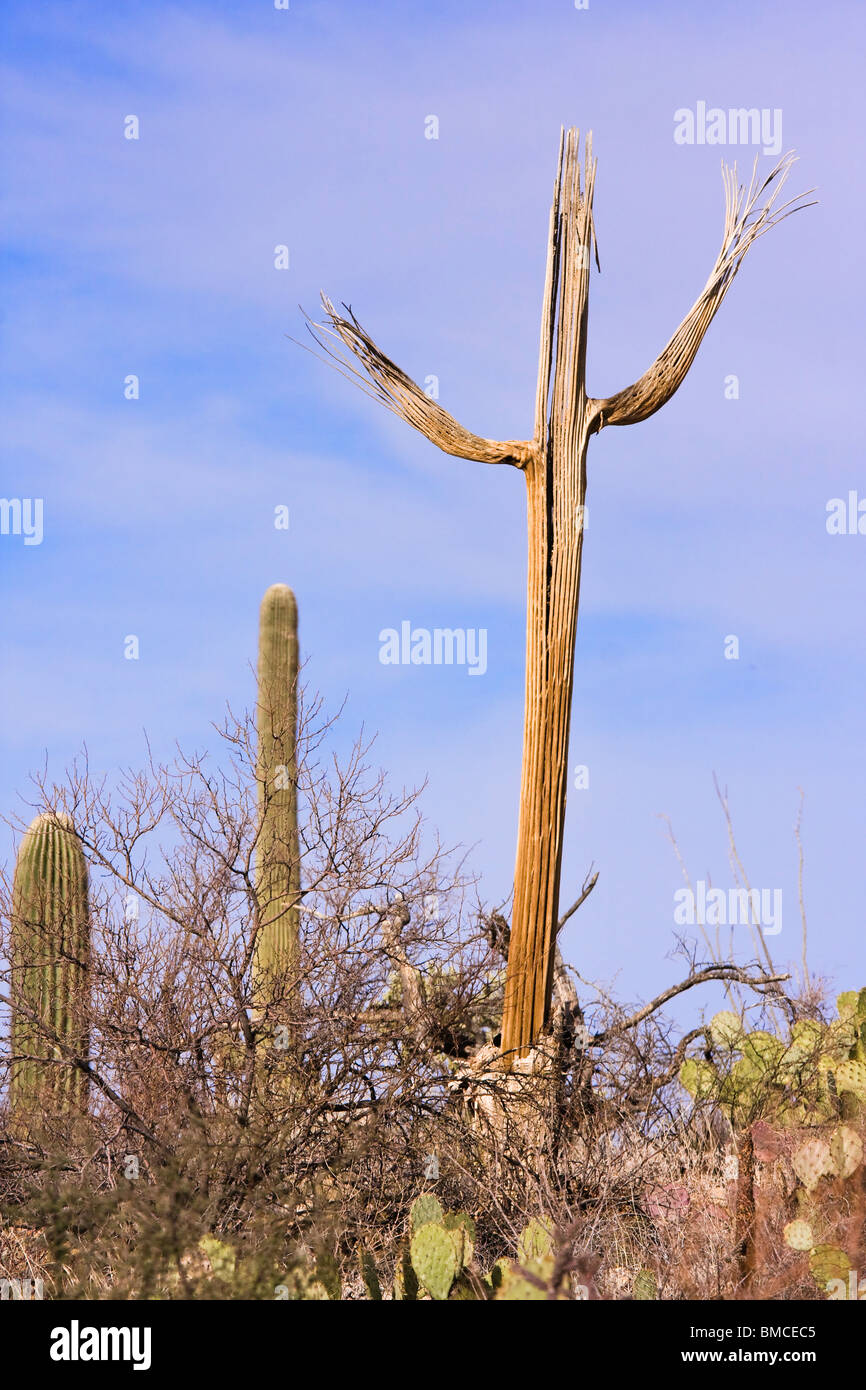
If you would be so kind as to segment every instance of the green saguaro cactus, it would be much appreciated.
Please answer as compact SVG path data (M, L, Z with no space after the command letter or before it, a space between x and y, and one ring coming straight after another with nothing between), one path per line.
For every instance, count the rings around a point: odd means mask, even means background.
M256 947L256 972L260 988L268 976L273 978L291 973L297 955L299 931L300 864L297 807L297 714L298 636L297 605L293 592L284 584L274 584L265 592L260 611L257 718L259 799L261 822L257 851L257 891L259 910L259 931Z
M14 1112L40 1110L68 1112L84 1104L88 1079L81 1069L68 1064L73 1057L86 1058L89 1048L89 1029L86 1015L89 995L90 932L87 867L81 843L70 817L51 813L37 816L26 831L19 848L14 877L10 951L14 998L11 1025L12 1069L10 1095Z

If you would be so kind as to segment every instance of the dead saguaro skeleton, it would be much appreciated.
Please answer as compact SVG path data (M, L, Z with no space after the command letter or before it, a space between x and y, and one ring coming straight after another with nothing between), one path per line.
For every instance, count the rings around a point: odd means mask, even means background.
M528 572L525 721L513 912L502 1031L502 1052L508 1061L524 1056L550 1017L565 814L567 762L584 521L587 446L592 435L607 425L626 425L645 420L669 400L684 379L701 342L750 246L775 224L804 204L798 199L776 206L794 158L786 154L762 183L757 180L757 161L748 190L738 184L736 169L723 166L726 207L723 243L705 287L655 362L634 384L606 399L591 399L585 390L590 254L598 261L592 210L596 168L589 134L581 167L578 131L562 131L550 221L542 317L534 437L529 440L496 441L471 434L382 353L346 305L346 318L322 295L327 323L310 325L318 345L363 389L449 454L491 464L509 464L525 472L528 506ZM332 346L337 339L352 356Z

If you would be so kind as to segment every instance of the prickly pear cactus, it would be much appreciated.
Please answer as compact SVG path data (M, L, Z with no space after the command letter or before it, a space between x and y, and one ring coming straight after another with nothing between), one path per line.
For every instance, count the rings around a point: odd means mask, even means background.
M797 1219L788 1223L784 1228L783 1234L785 1242L790 1248L799 1251L810 1251L815 1244L813 1231L810 1223L804 1220Z
M476 1235L475 1224L472 1219L464 1212L446 1212L442 1218L442 1225L447 1229L454 1232L458 1237L462 1264L465 1268L473 1259Z
M828 1282L834 1279L847 1279L851 1266L850 1261L845 1251L835 1246L823 1244L813 1248L810 1254L809 1264L810 1272L819 1287L825 1288Z
M850 1060L866 1063L866 988L859 991L851 991L841 994L836 1000L840 1021L849 1028L853 1034L851 1038Z
M719 1084L719 1078L718 1073L711 1063L702 1059L687 1058L681 1066L679 1076L680 1082L696 1101L705 1100L717 1095Z
M432 1193L425 1193L412 1204L409 1221L409 1241L400 1249L392 1293L395 1300L415 1299L424 1292L437 1301L472 1301L493 1299L538 1301L554 1297L561 1299L573 1297L570 1280L566 1276L553 1287L556 1264L553 1235L550 1226L538 1219L531 1220L518 1238L516 1259L499 1259L486 1277L474 1262L476 1235L474 1223L467 1213L445 1211Z
M823 1176L847 1179L859 1168L863 1160L863 1143L858 1133L846 1124L834 1129L828 1140L817 1136L809 1139L795 1151L792 1161L795 1174L808 1192L814 1191Z
M827 1214L832 1212L837 1204L822 1208L813 1194L824 1176L844 1183L861 1167L864 1153L862 1139L851 1126L841 1125L834 1129L828 1140L818 1136L810 1138L796 1150L792 1158L793 1168L805 1191L799 1188L796 1194L801 1210L806 1214L817 1214L821 1228L825 1228ZM809 1271L821 1289L825 1289L832 1281L847 1280L852 1261L841 1247L817 1239L811 1221L798 1219L787 1223L783 1233L785 1243L794 1250L809 1253ZM828 1189L828 1196L834 1196L834 1189Z
M494 1296L496 1300L514 1301L567 1300L576 1294L583 1297L587 1296L588 1290L580 1285L572 1292L571 1282L567 1276L554 1289L554 1280L556 1272L555 1254L551 1253L528 1259L500 1261L498 1268L500 1272L498 1282L494 1283Z
M785 1053L785 1044L778 1038L763 1029L743 1034L739 1044L745 1058L762 1071L777 1067Z
M709 1025L709 1030L713 1041L718 1047L732 1049L736 1047L744 1034L744 1027L740 1017L732 1011L721 1011L714 1016Z
M546 1300L548 1296L548 1285L553 1275L554 1261L552 1255L519 1262L508 1262L495 1296L497 1300L514 1301L533 1301Z
M703 1058L686 1058L678 1074L682 1085L697 1102L716 1100L735 1128L743 1128L760 1117L787 1128L828 1124L838 1117L851 1118L858 1116L866 1099L866 989L839 995L838 1017L827 1024L815 1019L801 1019L793 1024L787 1042L764 1030L747 1031L740 1018L730 1010L716 1014L707 1027L716 1063Z
M860 1101L866 1100L866 1062L855 1060L846 1060L831 1067L838 1093L850 1092Z
M432 1193L425 1193L416 1199L411 1208L409 1218L410 1234L423 1225L431 1222L441 1224L444 1216L443 1208L437 1197Z
M553 1250L553 1240L549 1227L534 1217L524 1229L518 1241L518 1258L520 1262L528 1264L534 1260L541 1259L552 1254Z
M463 1239L462 1232L448 1229L435 1222L427 1222L417 1228L412 1237L410 1246L412 1265L421 1283L434 1300L443 1301L447 1299L452 1286L462 1269L462 1257Z
M814 1138L807 1141L794 1152L792 1163L795 1174L808 1192L813 1192L822 1177L834 1173L834 1166L829 1146L824 1139Z
M842 1178L848 1178L858 1169L863 1159L863 1143L858 1133L850 1127L843 1125L835 1130L829 1144L830 1155L835 1173Z

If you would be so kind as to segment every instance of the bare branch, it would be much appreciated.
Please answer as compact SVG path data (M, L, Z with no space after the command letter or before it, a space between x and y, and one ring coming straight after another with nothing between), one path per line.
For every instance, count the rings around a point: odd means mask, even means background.
M509 464L523 469L535 453L532 441L495 441L475 435L461 425L379 349L373 340L363 329L349 306L343 305L348 317L342 317L323 293L321 299L329 323L317 324L305 314L311 336L339 371L367 394L416 429L446 453L489 464ZM332 347L327 338L341 342L349 351L350 356ZM363 371L359 371L351 356L361 363Z
M635 1027L673 998L697 985L712 981L734 980L740 983L754 988L776 984L790 978L789 974L751 977L744 970L732 965L715 965L692 974L689 978L668 989L644 1006L628 1019L602 1032L593 1035L592 1041L595 1046L607 1041L610 1037Z
M569 1006L580 1006L576 989L557 943L554 954L553 999L559 1009ZM560 917L557 929L557 935L571 917L589 896L598 881L599 875L597 870L593 875L591 867L577 901Z
M587 898L596 885L599 877L599 873L597 870L588 881L585 881L581 894L568 910L560 917L557 928L557 934L562 930L566 923L570 918L580 907Z
M137 1112L104 1078L88 1058L80 1055L68 1045L64 1037L52 1029L47 1028L42 1018L21 999L0 993L0 1002L19 1015L24 1015L40 1034L49 1038L52 1047L59 1056L56 1064L72 1067L88 1078L125 1117L128 1127L136 1131L163 1151L166 1147ZM47 1058L36 1057L42 1066L47 1065Z
M608 398L588 401L587 407L593 428L636 423L650 417L669 400L684 380L707 330L722 302L750 246L767 231L792 213L811 205L802 201L812 190L780 206L775 205L795 159L792 152L784 155L760 186L757 177L757 156L748 190L738 183L736 166L721 164L726 200L725 226L722 246L706 285L690 311L651 367L632 385ZM776 185L764 204L759 201L774 180Z

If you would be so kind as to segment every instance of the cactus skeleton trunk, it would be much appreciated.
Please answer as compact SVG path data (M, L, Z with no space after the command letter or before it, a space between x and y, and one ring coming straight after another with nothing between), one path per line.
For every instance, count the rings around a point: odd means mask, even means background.
M259 989L264 987L266 975L286 981L295 969L299 939L300 867L297 806L297 715L298 637L297 606L292 590L278 583L265 592L260 611L257 718L260 825L257 853L256 889L258 910L255 968Z
M787 154L761 184L754 171L747 190L738 183L736 171L722 166L727 208L722 246L703 291L655 362L634 384L606 399L592 399L586 392L587 311L591 255L596 249L592 207L596 166L589 135L582 166L578 131L562 131L548 242L534 436L531 440L494 441L469 433L380 350L348 308L344 319L323 295L327 324L309 325L318 345L370 394L446 452L474 460L515 466L526 474L529 534L524 745L512 922L501 1045L506 1059L524 1056L550 1018L566 799L566 776L583 535L587 448L591 436L605 426L635 423L649 417L673 395L685 377L706 331L753 241L803 203L775 204L793 159Z
M585 390L587 307L591 252L594 242L592 203L595 168L588 142L585 188L581 189L577 144L572 132L560 161L551 212L536 405L534 450L524 466L527 491L528 547L525 704L522 775L512 920L502 1038L503 1052L523 1054L548 1019L553 983L566 800L567 764L586 494L586 458L592 420Z

